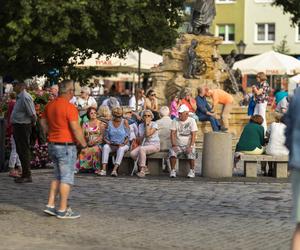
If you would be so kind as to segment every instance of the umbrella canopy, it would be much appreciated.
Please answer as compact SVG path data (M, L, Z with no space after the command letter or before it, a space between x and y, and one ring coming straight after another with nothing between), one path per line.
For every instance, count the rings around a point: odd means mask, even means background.
M268 75L282 75L284 74L293 75L297 72L300 72L300 61L295 58L291 56L285 55L274 51L270 51L265 53L245 59L237 62L233 65L233 69L240 69L243 74L256 74L259 72L263 72Z
M299 87L300 85L300 74L294 76L290 78L289 79L288 90L289 94L292 94L295 88Z
M139 55L138 51L129 51L124 58L120 58L116 56L113 56L107 59L107 55L103 55L99 57L98 53L93 54L92 57L84 61L84 63L75 65L76 67L81 68L92 67L101 70L113 71L118 72L137 72L138 68L138 61ZM141 53L141 72L150 72L151 68L159 65L162 61L162 56L142 48Z
M105 77L102 77L103 80L106 80L114 82L131 82L138 83L138 77L132 73L133 74L125 73L119 73L116 75L109 76Z

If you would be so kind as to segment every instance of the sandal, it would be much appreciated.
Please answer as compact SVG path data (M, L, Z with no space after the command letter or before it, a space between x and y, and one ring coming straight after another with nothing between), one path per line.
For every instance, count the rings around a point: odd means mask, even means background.
M150 173L150 171L148 167L146 166L145 165L144 170L145 175L149 175Z
M102 171L99 169L97 169L93 172L97 175Z
M117 177L118 176L117 171L116 172L115 170L111 172L111 176L113 177Z
M142 169L141 171L136 174L137 176L141 178L145 177L146 174L145 173Z
M20 177L21 176L17 170L11 170L9 173L9 177L14 177L12 178Z

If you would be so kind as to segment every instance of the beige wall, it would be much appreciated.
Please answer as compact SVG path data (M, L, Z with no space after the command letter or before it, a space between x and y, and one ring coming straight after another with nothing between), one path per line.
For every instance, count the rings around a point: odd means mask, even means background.
M274 45L277 46L284 38L286 35L288 43L287 46L290 50L289 54L295 55L296 54L300 54L300 41L296 42L296 28L291 26L290 15L284 14L281 8L272 6L270 3L257 3L262 1L256 0L246 0L245 3L244 34L244 40L247 45L246 49L245 54L259 54L271 50ZM256 41L256 23L275 23L275 42L269 42L265 43Z
M212 25L212 33L216 35L217 35L217 25L228 24L234 24L235 28L235 41L231 43L223 43L223 44L219 46L220 53L223 54L229 54L232 49L236 49L236 45L239 41L245 39L243 38L244 32L244 0L237 0L231 3L218 3L218 1L216 1L216 10L217 14L214 21Z

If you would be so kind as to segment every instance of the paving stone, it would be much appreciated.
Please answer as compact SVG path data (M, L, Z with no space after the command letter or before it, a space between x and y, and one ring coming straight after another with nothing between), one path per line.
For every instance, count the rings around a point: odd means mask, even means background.
M76 176L76 184L71 192L70 203L74 210L80 211L82 216L79 220L63 221L43 214L42 210L46 204L52 172L48 170L38 170L33 172L33 184L15 184L11 178L7 177L7 173L0 173L0 231L0 240L6 244L0 245L0 250L21 249L75 249L205 249L265 249L289 249L291 237L294 227L290 217L291 209L291 186L287 181L261 178L255 181L244 181L234 178L218 181L198 177L192 180L185 178L178 178L172 181L167 177L153 177L142 179L128 177L114 178L108 177L100 178L94 175L82 174Z

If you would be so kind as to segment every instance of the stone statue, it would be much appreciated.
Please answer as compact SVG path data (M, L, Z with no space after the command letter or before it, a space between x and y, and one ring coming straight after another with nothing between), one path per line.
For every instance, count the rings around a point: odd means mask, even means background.
M212 36L212 34L208 32L211 25L216 14L215 1L216 0L196 0L195 5L193 11L191 23L191 29L189 33L192 33L196 35L208 35Z
M188 49L187 55L188 57L188 67L187 72L185 76L187 78L196 78L197 68L197 57L196 50L195 50L198 44L198 41L194 39L193 39L189 48Z
M239 92L239 84L241 84L241 72L238 70L234 70L232 69L237 57L237 55L236 50L232 50L230 54L225 58L226 68L226 72L228 73L229 77L230 78L225 81L225 85L227 86L227 90L232 93L236 93Z
M198 46L198 41L194 39L191 42L191 44L187 51L188 65L186 73L184 75L185 78L189 79L193 78L197 79L198 78L197 75L201 75L205 73L207 69L207 65L203 58L202 57L197 55L196 50L197 44Z
M228 66L231 70L235 62L237 57L237 53L236 50L233 49L229 55L225 58L225 62Z

